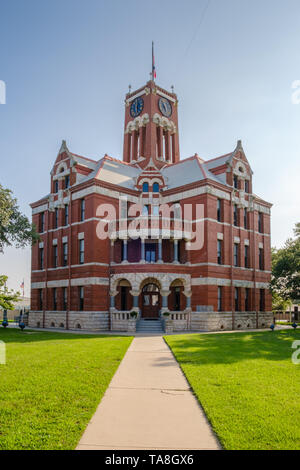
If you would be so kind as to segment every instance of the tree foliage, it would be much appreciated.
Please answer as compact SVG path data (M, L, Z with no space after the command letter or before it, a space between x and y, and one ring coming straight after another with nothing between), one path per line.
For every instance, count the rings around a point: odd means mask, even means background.
M14 308L14 303L20 300L20 294L21 293L10 290L6 287L7 276L1 275L0 276L0 307L3 309L9 310L13 310Z
M34 243L40 238L36 231L35 226L30 223L27 217L20 212L16 199L14 198L11 190L4 188L0 183L0 252L3 252L5 246L15 245L17 247L23 247L30 243Z
M271 286L273 294L273 300L277 301L279 296L282 300L298 302L300 301L300 222L295 227L294 231L296 238L287 240L283 248L279 249L272 249L272 277Z

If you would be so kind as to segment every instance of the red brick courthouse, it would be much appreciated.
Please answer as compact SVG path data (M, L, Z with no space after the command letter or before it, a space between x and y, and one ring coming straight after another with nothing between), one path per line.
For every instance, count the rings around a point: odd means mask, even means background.
M54 328L132 331L164 326L167 331L194 330L225 330L268 327L272 322L270 287L270 218L271 204L259 198L252 191L252 171L240 141L232 152L207 161L197 155L181 160L178 133L178 105L177 96L157 86L154 81L150 81L143 87L126 95L123 161L106 155L97 161L72 153L63 142L51 172L50 194L31 205L34 222L40 231L41 241L32 248L32 300L29 325ZM136 232L127 230L136 223ZM131 315L132 310L138 313L137 319Z

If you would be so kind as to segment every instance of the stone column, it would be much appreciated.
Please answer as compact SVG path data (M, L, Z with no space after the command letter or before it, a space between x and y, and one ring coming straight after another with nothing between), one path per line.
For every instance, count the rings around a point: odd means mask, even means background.
M163 263L162 254L162 240L160 237L158 240L158 263L162 264Z
M123 250L122 263L128 263L128 241L129 240L125 239L123 241Z
M163 315L163 313L168 311L168 297L170 293L170 291L167 291L161 290L160 295L161 293L162 299L162 305L161 312Z
M145 263L145 239L141 238L141 256L140 263Z
M178 257L178 240L176 239L174 239L174 256L173 263L175 264L179 264Z
M111 294L110 295L110 308L113 309L115 308L115 296Z
M133 290L131 290L130 293L132 295L133 299L133 306L132 310L138 312L136 313L140 314L139 303L139 295L140 295L139 291Z

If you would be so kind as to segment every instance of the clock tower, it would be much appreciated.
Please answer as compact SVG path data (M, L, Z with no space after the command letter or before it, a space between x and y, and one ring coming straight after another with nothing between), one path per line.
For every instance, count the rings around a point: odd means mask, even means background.
M126 95L125 104L125 117L124 140L123 160L130 164L137 164L142 168L146 168L151 158L157 168L161 168L166 165L170 165L179 161L178 113L178 102L176 94L172 93L157 86L152 79L145 86L137 90Z

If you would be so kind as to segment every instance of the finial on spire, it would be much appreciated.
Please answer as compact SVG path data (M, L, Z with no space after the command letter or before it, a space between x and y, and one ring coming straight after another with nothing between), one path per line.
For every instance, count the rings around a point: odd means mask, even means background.
M174 93L174 85L171 85L171 89L173 95Z
M128 87L129 89L129 95L131 92L132 87L130 83Z

